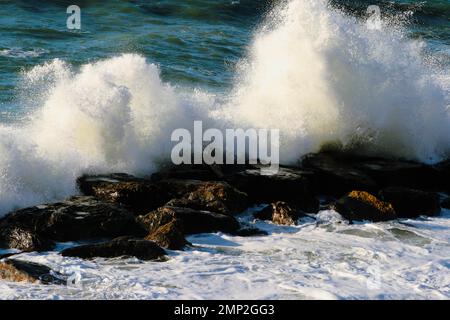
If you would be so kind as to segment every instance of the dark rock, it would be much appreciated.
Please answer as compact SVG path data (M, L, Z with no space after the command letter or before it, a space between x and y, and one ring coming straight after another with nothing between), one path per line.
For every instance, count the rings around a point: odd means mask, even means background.
M278 173L270 175L261 174L261 169L250 169L232 174L227 177L227 181L236 188L245 192L248 194L253 203L268 203L280 200L287 201L294 204L307 212L317 212L319 207L319 202L315 197L313 191L313 181L314 175L313 171L295 169L295 168L280 167Z
M182 250L186 246L191 244L185 239L180 223L176 220L172 220L172 221L159 227L145 238L146 240L150 240L155 242L160 246L167 249L174 250Z
M139 214L143 214L147 212L155 209L167 202L171 197L167 191L148 179L144 179L125 174L116 173L108 175L84 176L78 178L77 183L80 190L83 194L90 196L94 196L108 202L118 203Z
M272 204L269 205L259 210L254 213L254 218L262 220L272 220L273 210Z
M238 214L247 208L249 203L248 198L246 194L234 188L225 182L219 181L180 180L166 180L158 182L166 189L170 191L175 198L165 205L167 206L184 207L199 210L211 211L226 214Z
M54 247L54 243L50 240L29 230L14 226L6 226L4 227L0 227L0 247L4 247L14 249L16 249L27 252L36 251L47 251Z
M390 203L384 202L378 199L374 196L364 191L353 191L341 198L332 205L333 208L345 218L351 221L357 220L384 221L392 220L398 218L393 207Z
M441 202L441 207L445 209L450 209L450 197L449 197L445 199Z
M306 214L299 209L285 202L279 201L274 203L263 209L254 215L255 218L265 220L270 220L275 223L281 225L293 225L297 224L297 220L302 217Z
M333 153L319 153L315 154L308 154L302 158L302 167L313 170L316 174L313 176L315 189L318 194L331 195L339 197L347 193L352 190L361 190L370 192L374 192L378 190L378 186L376 182L364 172L355 168L354 166L348 163L348 159Z
M162 180L174 179L179 180L193 180L210 181L221 180L220 175L222 174L220 170L204 164L200 165L189 165L184 164L176 166L171 166L164 168L159 172L155 173L151 176L151 181L158 182Z
M164 206L144 216L138 217L138 221L151 233L155 231L160 227L174 220L178 221L185 234L191 234L215 232L219 231L227 233L233 233L239 229L239 223L235 218L231 216L213 212L195 210L188 208L172 207Z
M257 228L251 227L248 227L240 229L234 233L233 234L233 235L243 237L261 236L265 236L269 234L265 231Z
M443 191L445 191L450 192L450 160L446 160L435 165L435 167L434 167L437 171L440 177L440 181L442 182Z
M58 203L49 204L32 207L16 211L9 214L0 220L0 234L7 234L12 230L25 233L14 236L18 239L30 239L39 244L40 239L48 239L56 241L73 241L96 238L115 237L124 235L143 236L146 234L145 230L135 221L135 217L128 211L114 204L102 202L92 197L79 196L71 198Z
M339 196L353 190L360 190L370 192L376 192L381 188L392 186L402 186L415 188L436 189L442 188L442 180L438 170L434 167L413 161L397 160L363 156L358 156L353 154L342 152L323 152L307 155L302 158L302 167L316 171L316 183L319 193Z
M66 284L66 279L60 274L54 271L48 267L40 264L19 260L12 259L8 259L0 262L0 279L8 281L21 282L25 282L47 284L53 284L62 285Z
M126 237L120 237L107 242L96 244L90 244L66 249L61 252L62 256L77 257L85 259L89 259L97 257L111 258L118 257L135 257L142 260L160 260L165 256L166 252L155 243L151 241Z
M427 189L433 189L437 190L441 188L441 178L437 170L431 166L416 162L400 160L394 160L375 158L366 158L359 161L355 166L357 169L361 170L371 177L380 187L401 186L412 188Z
M433 216L439 214L440 210L440 201L439 196L437 193L421 191L403 187L390 187L380 191L380 198L392 204L398 216L402 218L415 218L421 215Z

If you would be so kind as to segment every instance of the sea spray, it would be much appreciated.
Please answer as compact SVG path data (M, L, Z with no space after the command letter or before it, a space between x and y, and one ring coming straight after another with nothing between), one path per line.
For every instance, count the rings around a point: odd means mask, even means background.
M286 2L274 10L256 34L248 51L248 57L241 62L235 87L228 105L214 115L236 125L255 127L280 127L282 143L280 154L283 162L295 162L302 154L319 150L323 142L340 140L347 148L357 148L373 154L388 156L399 156L429 162L437 161L448 156L450 149L450 101L449 94L450 72L448 64L438 69L430 64L424 53L424 42L408 39L403 29L393 21L381 21L380 29L368 27L366 20L350 17L339 11L331 9L326 0L294 0Z

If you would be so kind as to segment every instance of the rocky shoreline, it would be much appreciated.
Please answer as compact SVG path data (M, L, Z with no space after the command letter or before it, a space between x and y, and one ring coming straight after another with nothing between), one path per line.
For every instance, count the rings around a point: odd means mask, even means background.
M85 259L100 257L108 258L130 256L143 260L166 262L166 250L182 250L190 245L185 236L200 233L221 232L244 237L266 235L264 231L240 224L236 216L251 207L266 204L253 215L255 219L267 220L279 225L292 225L297 223L298 219L307 215L312 218L320 210L332 208L349 221L386 221L396 219L439 215L441 208L450 208L450 199L442 195L450 192L450 160L432 166L409 161L357 156L331 151L305 155L297 166L281 167L277 175L265 176L256 166L179 166L165 168L149 177L139 178L123 173L81 176L77 181L81 195L58 202L23 209L12 212L0 219L0 248L15 249L24 252L53 250L57 242L79 241L89 241L89 244L69 248L62 251L60 255ZM0 257L0 279L57 284L64 284L64 277L41 265L14 259L14 254Z

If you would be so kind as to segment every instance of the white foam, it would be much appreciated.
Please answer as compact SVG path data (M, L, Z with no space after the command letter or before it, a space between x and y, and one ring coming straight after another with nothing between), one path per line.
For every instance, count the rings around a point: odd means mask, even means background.
M136 259L96 259L92 261L63 257L54 252L46 254L29 253L18 256L18 258L45 264L64 274L79 279L75 286L49 286L0 282L0 299L156 299L450 299L450 249L448 236L450 232L450 218L448 210L440 217L421 219L418 227L412 226L410 220L371 224L348 225L336 220L323 219L317 224L308 218L295 227L276 226L262 221L253 222L245 215L239 219L270 232L269 236L245 238L220 234L202 234L189 237L189 241L195 244L195 248L182 252L170 251L168 262L141 262ZM322 216L339 216L336 212L321 212Z

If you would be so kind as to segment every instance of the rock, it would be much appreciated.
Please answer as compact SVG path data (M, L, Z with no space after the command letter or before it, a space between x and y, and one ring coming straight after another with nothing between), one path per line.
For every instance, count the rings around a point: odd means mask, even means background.
M402 218L415 218L421 215L433 216L439 214L440 210L440 202L439 195L436 193L423 191L402 187L389 187L380 191L380 198L392 204L398 216Z
M32 207L16 211L9 214L0 220L0 234L11 234L10 230L15 230L20 233L13 239L27 239L26 243L31 239L33 244L35 243L39 244L46 243L44 239L48 239L56 241L73 241L97 238L114 237L126 235L141 236L145 236L146 232L135 220L133 214L117 205L100 201L92 197L81 196L68 199L61 202ZM28 246L24 245L24 249Z
M77 183L80 190L83 194L96 197L106 201L123 205L137 214L144 214L157 208L167 202L171 198L168 192L157 184L153 183L148 179L143 179L125 174L117 173L115 174L106 175L84 176L78 178Z
M166 252L155 243L151 241L126 237L120 237L110 241L97 244L90 244L66 249L61 252L61 255L68 257L77 257L85 259L89 259L97 257L111 258L118 257L135 257L142 260L160 260L165 256Z
M324 153L310 154L303 157L301 162L303 167L315 171L314 182L315 189L318 194L331 195L339 197L353 190L361 190L370 192L374 192L378 190L378 186L376 182L364 172L356 168L348 163L347 158L343 159L341 155L333 153L323 152Z
M431 166L416 162L400 160L394 160L378 158L364 158L356 163L355 166L357 169L361 170L371 177L380 187L401 186L413 188L426 189L433 189L437 190L441 188L441 178L437 170Z
M195 210L188 208L172 207L164 206L144 216L138 217L138 221L148 230L150 234L152 233L162 226L174 220L178 221L180 226L185 234L191 234L217 232L233 233L239 229L239 223L234 217L218 213L206 211Z
M278 173L271 175L267 175L261 174L261 169L248 169L244 171L234 173L226 178L228 182L236 188L247 193L253 203L268 203L280 200L287 201L294 204L306 212L317 212L320 204L314 195L312 182L315 174L311 171L305 170L299 170L294 168L280 167Z
M332 151L306 155L302 159L302 167L316 171L317 184L319 193L339 196L353 190L360 190L370 192L376 192L382 188L392 186L402 186L415 188L438 189L442 188L442 180L438 170L434 167L423 164L418 162L362 156L358 156L350 153Z
M376 222L392 220L398 218L393 207L390 203L384 202L367 192L363 191L353 191L341 198L332 205L332 209L336 210L339 213L345 218L351 221L358 220L368 220Z
M285 202L279 201L274 203L273 203L267 207L255 214L255 218L265 220L270 220L276 224L283 225L296 225L299 218L305 216L305 213L300 210L294 206L292 206Z
M265 236L269 234L265 231L257 228L251 227L247 227L238 230L234 233L232 234L235 236L246 237L261 236Z
M441 202L441 207L445 209L450 209L450 197L448 197Z
M449 159L436 164L434 168L436 169L439 175L442 182L443 191L450 192L450 159Z
M162 169L160 172L154 173L151 177L151 181L158 182L164 180L168 180L172 179L179 180L193 180L210 181L221 180L220 175L222 174L220 170L204 164L200 165L193 165L181 164L183 165L171 166Z
M255 219L266 220L272 220L273 210L272 204L271 204L269 205L268 205L254 213L254 217Z
M184 207L198 210L202 210L232 215L240 213L248 207L249 202L246 194L234 188L225 182L219 181L180 180L166 180L158 182L166 189L169 190L175 199L171 200L166 206Z
M20 227L10 226L6 226L0 229L0 247L15 249L27 252L38 251L46 251L51 249L55 245L52 241L33 232L29 230Z
M3 280L17 282L27 282L32 283L51 284L64 285L67 281L64 276L54 271L48 267L40 264L19 260L12 259L8 259L0 262L0 279Z
M172 220L172 221L168 223L161 226L148 235L145 239L153 241L162 247L167 249L174 250L182 250L186 246L191 244L185 239L180 223L176 220Z

